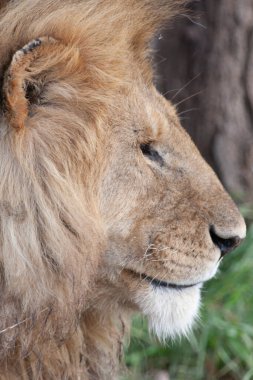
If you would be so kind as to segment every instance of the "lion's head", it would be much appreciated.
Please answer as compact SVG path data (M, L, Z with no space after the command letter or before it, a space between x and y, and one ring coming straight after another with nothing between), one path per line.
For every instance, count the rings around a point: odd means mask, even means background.
M148 86L137 77L122 96L118 96L115 105L122 113L112 115L109 123L108 138L104 145L104 166L99 187L99 202L106 228L107 244L103 259L103 275L109 287L115 288L115 293L122 303L129 303L137 307L149 318L151 325L159 336L164 337L187 331L197 313L202 283L214 276L222 257L236 246L245 235L245 224L238 211L213 172L204 161L189 137L182 128L172 105L163 99L152 86Z
M197 314L202 284L215 275L222 257L233 249L245 237L245 223L238 210L211 169L204 161L188 135L182 128L174 107L160 95L154 87L148 49L149 43L157 29L173 10L174 1L129 0L51 1L24 0L12 2L2 9L0 23L1 38L0 42L2 90L1 148L1 243L2 307L6 316L2 322L2 330L15 324L18 315L24 319L30 331L35 330L36 323L50 326L43 336L36 330L36 343L57 337L63 341L69 337L71 326L80 325L90 312L95 315L138 310L148 317L151 326L161 338L187 332ZM29 352L34 344L28 339L24 342L19 335L28 333L23 324L19 330L11 329L5 341L4 355L10 355L19 339ZM33 325L29 322L32 314Z

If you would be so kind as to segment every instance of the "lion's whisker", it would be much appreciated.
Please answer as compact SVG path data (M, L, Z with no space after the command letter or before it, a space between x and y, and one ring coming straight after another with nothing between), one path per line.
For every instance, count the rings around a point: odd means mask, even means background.
M180 104L182 104L188 100L189 100L203 93L203 91L199 91L185 98L179 102L175 104L176 109Z
M172 102L184 89L185 89L195 80L202 74L200 73L199 73L190 80L182 87L181 87L171 99Z

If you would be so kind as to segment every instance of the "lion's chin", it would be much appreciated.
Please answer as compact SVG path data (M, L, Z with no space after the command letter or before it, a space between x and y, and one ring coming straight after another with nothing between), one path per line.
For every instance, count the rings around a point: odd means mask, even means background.
M150 329L159 339L163 341L169 338L173 339L179 336L188 335L197 317L200 304L200 293L201 285L199 284L183 290L160 288L150 286L149 289L143 289L136 297L136 302L142 312L148 319Z

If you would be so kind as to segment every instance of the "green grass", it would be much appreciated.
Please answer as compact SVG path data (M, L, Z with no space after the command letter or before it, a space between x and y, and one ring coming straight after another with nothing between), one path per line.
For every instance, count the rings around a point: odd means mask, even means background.
M224 260L219 275L205 286L203 292L203 302L200 322L189 340L183 339L179 342L174 343L168 342L167 346L162 346L150 338L147 329L146 321L138 317L133 322L131 343L126 353L126 362L129 371L123 380L152 380L152 370L161 369L168 371L172 380L253 380L253 223L248 230L247 239L236 251ZM244 212L249 212L248 207Z

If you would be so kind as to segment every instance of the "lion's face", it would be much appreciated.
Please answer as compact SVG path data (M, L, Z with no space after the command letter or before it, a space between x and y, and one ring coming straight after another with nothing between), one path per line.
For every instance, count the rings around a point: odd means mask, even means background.
M103 258L103 277L107 284L109 294L114 289L120 302L141 310L149 319L151 326L160 337L171 336L188 330L197 313L200 297L200 292L203 282L213 277L224 254L239 243L239 240L245 236L245 224L237 209L211 169L204 161L188 135L182 128L172 105L161 97L154 88L148 88L144 86L133 86L124 94L118 96L116 107L122 110L121 115L112 114L108 123L103 159L106 163L101 177L100 192L100 207L106 228L107 240L107 248Z

